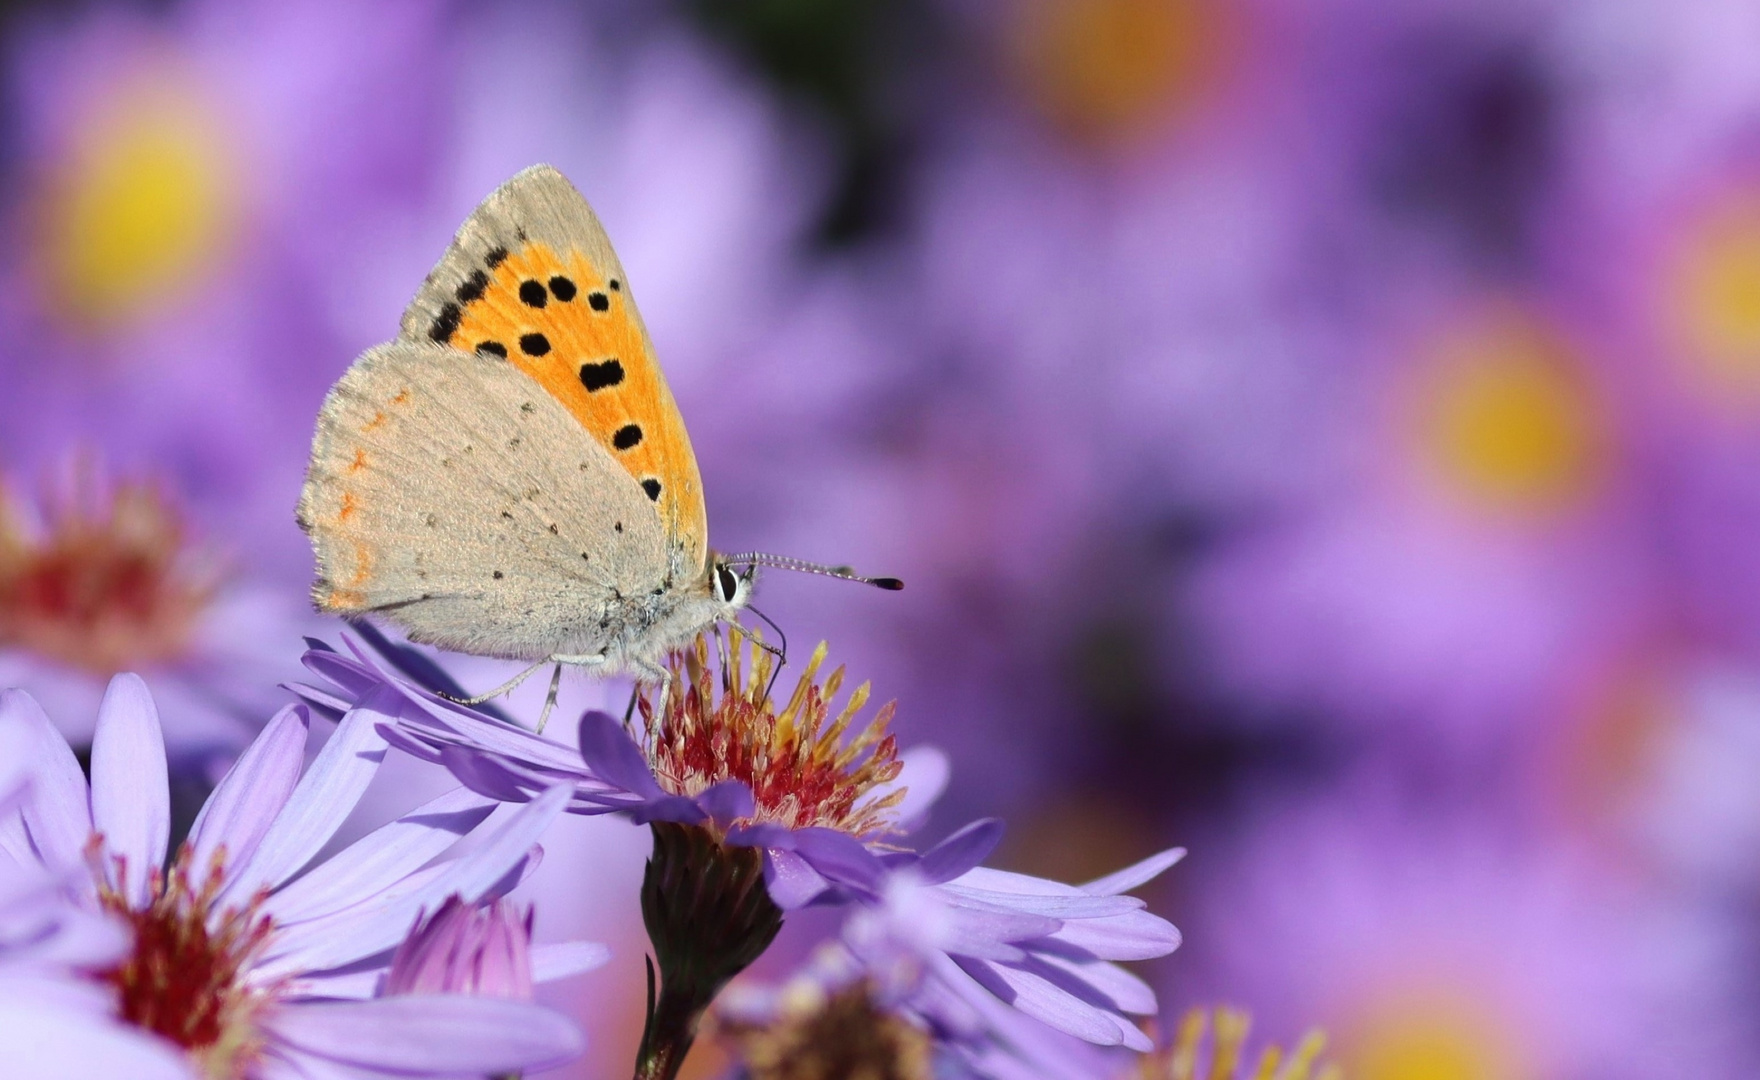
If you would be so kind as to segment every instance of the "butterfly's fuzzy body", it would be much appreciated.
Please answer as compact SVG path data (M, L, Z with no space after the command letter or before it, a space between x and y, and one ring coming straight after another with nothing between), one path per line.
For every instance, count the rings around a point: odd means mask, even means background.
M468 653L534 661L566 655L605 674L654 675L667 654L743 606L749 580L718 589L696 460L615 255L584 199L555 170L539 165L510 180L470 216L404 316L399 339L363 353L330 392L321 411L297 517L313 543L319 565L314 597L320 610L348 616L376 615L401 625L412 639Z

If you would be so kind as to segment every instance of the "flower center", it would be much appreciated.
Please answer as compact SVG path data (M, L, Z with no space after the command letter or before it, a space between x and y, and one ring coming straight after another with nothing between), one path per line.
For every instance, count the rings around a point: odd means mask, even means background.
M1222 12L1208 0L1042 0L1021 6L1023 17L1014 34L1018 65L1041 110L1075 136L1103 141L1126 139L1159 124L1193 99L1217 67Z
M896 778L903 765L897 760L896 737L886 732L895 707L889 702L868 722L853 731L855 718L869 699L869 684L859 685L833 720L828 707L842 685L844 669L840 666L821 682L816 677L828 651L824 642L816 649L785 707L778 712L769 694L773 657L735 628L730 630L719 681L709 662L708 635L698 638L693 649L672 666L685 690L668 695L663 713L656 716L645 699L642 704L647 750L659 782L674 794L693 795L718 782L739 779L752 789L756 805L754 819L790 827L825 826L862 837L886 829L890 810L902 799L903 791L868 798L874 787ZM750 664L742 663L742 652L749 643Z
M192 876L186 846L168 876L156 873L150 904L137 909L114 890L105 889L99 898L103 906L125 920L133 931L134 950L118 967L98 974L99 979L117 989L120 1018L172 1041L187 1051L204 1075L215 1080L232 1080L243 1076L262 1046L254 1018L272 991L246 986L242 975L271 935L274 924L260 912L262 896L242 907L215 911L214 904L223 883L222 854L217 854L199 883Z
M1338 1076L1334 1066L1320 1061L1327 1040L1319 1030L1310 1030L1287 1055L1279 1046L1266 1046L1255 1058L1247 1052L1247 1038L1252 1023L1248 1014L1229 1008L1215 1008L1213 1025L1211 1009L1193 1008L1183 1016L1169 1045L1140 1058L1130 1080L1176 1080L1201 1076L1216 1080L1240 1080L1276 1076L1281 1080L1307 1080Z
M1419 441L1432 474L1450 491L1489 509L1535 513L1569 504L1589 491L1604 447L1603 417L1569 350L1548 328L1525 314L1513 311L1452 330L1437 350L1419 394Z
M171 661L185 653L197 618L213 597L214 583L196 575L188 565L184 526L176 512L154 486L139 482L122 483L106 494L94 493L82 474L69 498L44 502L41 534L28 536L0 490L0 647L15 646L101 676Z
M1745 401L1760 393L1760 194L1750 192L1746 198L1709 215L1694 231L1675 268L1669 300L1688 356L1718 384L1714 389L1736 391Z
M826 1080L858 1076L875 1080L926 1080L933 1075L930 1036L900 1018L876 1006L866 983L856 983L797 1009L789 1009L772 1024L762 1027L727 1023L722 1035L737 1048L743 1067L754 1080Z
M1367 1010L1344 1043L1345 1075L1362 1080L1524 1080L1534 1075L1525 1055L1511 1037L1512 1033L1477 1003L1457 993L1430 991L1392 996Z
M105 326L152 311L171 294L191 288L216 262L233 230L237 187L231 174L231 147L210 95L189 79L160 68L117 80L84 120L66 158L51 171L41 218L43 273L56 305L73 321Z

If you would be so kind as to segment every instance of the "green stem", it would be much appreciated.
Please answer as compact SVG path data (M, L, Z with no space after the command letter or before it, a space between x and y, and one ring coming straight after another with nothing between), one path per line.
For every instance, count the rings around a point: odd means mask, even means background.
M646 1023L634 1070L635 1080L674 1080L695 1039L702 1017L725 984L762 954L782 926L782 914L769 897L763 877L763 854L758 849L724 846L705 828L667 823L653 823L654 849L646 868L642 892L643 916L656 956L649 962ZM660 985L656 996L656 960Z

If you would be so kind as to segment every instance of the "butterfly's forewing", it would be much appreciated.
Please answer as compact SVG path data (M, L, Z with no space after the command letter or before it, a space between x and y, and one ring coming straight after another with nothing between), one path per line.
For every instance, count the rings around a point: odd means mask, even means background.
M320 415L298 517L314 543L320 571L313 593L320 609L339 614L384 613L405 626L414 639L476 654L536 660L559 652L597 652L616 631L624 598L646 596L668 580L669 558L660 520L644 493L624 477L606 449L581 435L577 419L512 364L428 343L393 342L365 352L331 391Z
M703 572L707 553L706 516L699 472L681 416L658 365L620 263L595 215L579 192L555 169L541 164L522 171L487 198L467 220L405 314L400 332L403 341L446 344L462 351L504 357L543 387L610 455L657 510L680 570L692 575Z

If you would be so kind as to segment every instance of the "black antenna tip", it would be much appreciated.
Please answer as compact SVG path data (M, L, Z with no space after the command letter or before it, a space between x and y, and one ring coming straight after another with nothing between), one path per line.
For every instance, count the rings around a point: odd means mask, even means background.
M879 588L890 591L898 591L904 589L904 584L901 579L890 577L881 577L869 579L871 584Z

